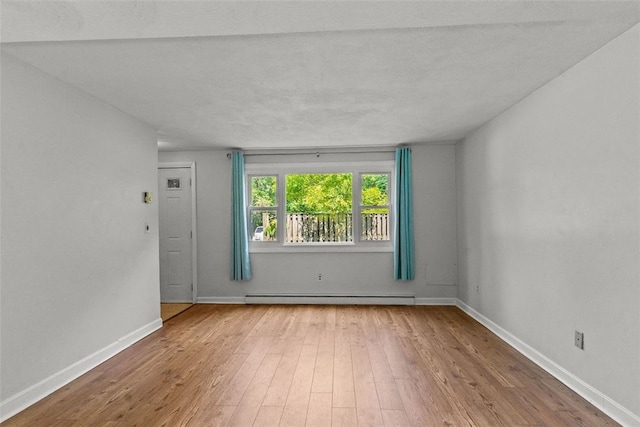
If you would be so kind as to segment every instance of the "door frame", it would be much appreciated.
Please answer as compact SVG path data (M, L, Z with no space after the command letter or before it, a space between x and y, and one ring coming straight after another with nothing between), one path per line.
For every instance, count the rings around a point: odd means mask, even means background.
M191 231L192 229L191 245L192 283L193 283L192 294L192 303L196 304L197 300L198 277L197 274L197 220L196 209L197 205L196 196L196 162L158 162L158 169L190 169L191 205Z

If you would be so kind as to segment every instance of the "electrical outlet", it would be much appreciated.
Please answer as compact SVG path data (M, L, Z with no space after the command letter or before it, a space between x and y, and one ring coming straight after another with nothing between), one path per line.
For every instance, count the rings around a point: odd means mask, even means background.
M320 274L322 273L318 274L318 280L321 281L322 279L322 274Z
M476 292L479 293L480 291L480 286L478 283L476 286Z
M574 345L578 348L582 350L584 350L584 333L577 331L575 331L575 340Z

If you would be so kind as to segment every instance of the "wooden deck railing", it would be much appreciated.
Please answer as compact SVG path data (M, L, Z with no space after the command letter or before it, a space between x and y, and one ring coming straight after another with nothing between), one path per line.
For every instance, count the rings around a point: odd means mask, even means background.
M339 213L335 214L325 213L309 214L294 213L286 215L285 241L289 243L310 242L353 242L353 219L351 213ZM361 240L389 240L389 219L387 213L368 213L362 214L361 223L362 233Z

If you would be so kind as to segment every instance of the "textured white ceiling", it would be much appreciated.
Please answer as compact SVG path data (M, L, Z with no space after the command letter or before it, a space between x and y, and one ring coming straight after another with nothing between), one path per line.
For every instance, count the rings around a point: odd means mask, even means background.
M381 146L458 140L640 21L640 3L634 2L177 2L2 2L2 50L59 78L156 127L164 149L185 149L238 147L247 149Z

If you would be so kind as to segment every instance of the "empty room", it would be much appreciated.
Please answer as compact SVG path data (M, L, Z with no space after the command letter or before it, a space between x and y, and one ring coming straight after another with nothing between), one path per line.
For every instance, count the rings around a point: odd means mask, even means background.
M4 1L0 5L0 424L13 426L640 426L640 1Z

